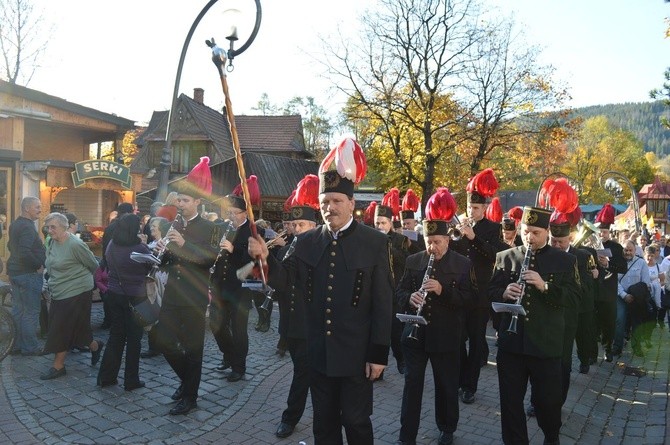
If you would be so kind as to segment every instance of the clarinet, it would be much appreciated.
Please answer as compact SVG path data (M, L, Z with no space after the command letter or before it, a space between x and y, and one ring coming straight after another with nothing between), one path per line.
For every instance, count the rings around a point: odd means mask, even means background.
M521 295L517 301L517 305L521 305L522 300L525 290L526 286L526 282L522 277L524 272L529 269L532 252L529 245L526 250L524 258L519 274L519 276L516 283L521 286ZM515 334L517 333L518 314L514 313L512 316L507 332Z
M175 217L167 231L165 236L158 241L164 246L158 250L156 254L151 253L159 264L162 260L163 256L168 249L168 245L170 242L167 233L174 229L175 230L181 231L184 225L182 213L177 213ZM149 272L146 277L150 279L155 280L155 275L159 270L159 266L153 263L152 268Z
M432 272L434 260L434 254L431 254L429 258L427 268L423 278L421 286L418 292L422 295L422 300L417 309L416 315L420 317L427 293L427 291L423 288L428 279L430 279ZM420 323L416 322L412 324L412 329L408 337L414 340L418 340L418 332L419 324Z
M296 243L298 239L295 235L285 254L283 258L282 257L282 262L284 261L294 252Z
M220 250L217 255L212 265L209 270L210 274L212 274L215 272L215 268L218 261L221 257L228 253L224 248L220 248ZM226 240L230 233L231 232L236 230L231 222L227 227L219 243L220 244L225 240Z

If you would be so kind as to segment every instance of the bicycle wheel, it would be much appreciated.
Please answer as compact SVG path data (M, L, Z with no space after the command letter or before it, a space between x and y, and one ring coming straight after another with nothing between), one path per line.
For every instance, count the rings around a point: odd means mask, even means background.
M16 329L13 318L10 312L3 307L0 307L0 362L12 351L15 339Z

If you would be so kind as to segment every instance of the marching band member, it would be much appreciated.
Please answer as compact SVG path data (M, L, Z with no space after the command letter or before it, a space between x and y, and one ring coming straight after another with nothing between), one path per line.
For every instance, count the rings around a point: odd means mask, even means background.
M459 383L460 339L463 332L464 320L463 308L473 296L473 285L474 273L470 259L449 249L450 229L448 223L456 212L456 204L453 197L446 188L441 188L429 199L426 210L426 219L423 223L427 242L426 251L413 254L407 258L405 270L397 290L398 306L414 313L422 305L422 314L429 324L419 327L413 336L413 323L406 323L402 338L402 344L405 361L405 383L403 393L399 444L415 444L419 427L426 366L429 359L433 368L435 412L436 423L440 432L438 443L444 445L453 443L453 435L458 423L459 415L458 388ZM429 257L433 257L432 270L428 271Z
M486 219L485 214L488 204L497 191L498 185L492 169L486 169L473 177L467 185L467 212L469 219L457 227L461 232L463 238L453 242L452 249L468 258L472 261L477 279L477 289L470 307L465 310L465 335L462 340L461 353L461 369L460 378L461 400L468 405L474 402L481 368L487 362L489 350L486 338L486 328L490 315L490 303L486 290L492 274L496 253L509 247L501 241L501 225Z
M518 226L522 216L523 209L517 206L510 209L502 221L502 226L503 242L511 247L521 246L523 243L520 236L518 233Z
M201 377L205 330L205 313L209 303L208 294L209 268L215 259L218 249L218 231L214 223L201 218L198 211L202 199L211 195L211 175L207 157L202 157L199 164L194 167L184 180L177 182L178 197L177 202L183 222L182 230L169 230L167 234L168 245L161 245L163 241L159 241L159 248L167 248L163 261L168 277L159 318L157 340L166 359L180 380L180 385L171 398L179 403L169 411L171 415L186 414L197 407L196 401Z
M519 315L516 331L512 332L509 328L512 318L509 313L502 313L499 335L497 365L500 393L500 402L503 443L508 444L529 444L523 403L529 379L533 382L533 393L532 402L535 407L538 424L545 434L545 444L558 444L561 424L561 377L561 358L563 350L563 336L565 327L564 306L567 299L574 298L578 291L576 261L574 257L548 245L548 234L550 211L541 208L525 207L520 232L525 245L506 250L497 254L494 272L488 290L493 302L520 303L526 311L526 316ZM523 267L526 253L528 257L527 269Z
M326 156L319 169L320 189L319 200L324 225L303 234L297 243L294 253L283 264L268 255L266 245L258 238L249 240L250 255L268 259L270 279L269 283L273 288L285 291L293 283L303 291L307 310L307 331L310 389L314 413L313 430L316 445L343 443L342 430L344 426L348 443L360 445L374 444L371 418L373 402L373 382L381 373L387 364L391 331L391 318L393 290L390 269L387 237L375 230L355 221L353 215L355 204L353 197L354 186L364 178L366 166L364 153L355 140L346 138ZM328 170L334 160L338 171Z
M381 205L375 207L375 227L381 232L387 235L390 248L391 260L391 268L394 281L394 289L399 283L405 268L405 262L409 252L410 240L403 235L393 230L393 221L398 220L399 204L399 193L397 188L392 188L384 197ZM400 340L404 324L394 316L398 311L397 303L394 299L392 318L391 349L396 362L399 373L404 374L404 363Z
M412 189L408 189L403 198L401 206L401 210L402 228L406 231L416 232L416 228L419 222L415 219L415 214L418 209L420 202L419 198ZM425 241L423 235L419 233L416 233L416 239L410 238L411 244L410 249L410 254L425 251Z

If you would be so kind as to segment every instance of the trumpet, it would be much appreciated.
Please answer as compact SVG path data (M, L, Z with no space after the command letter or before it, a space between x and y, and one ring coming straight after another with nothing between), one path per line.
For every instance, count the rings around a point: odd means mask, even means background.
M266 241L266 247L270 248L271 247L281 239L286 240L288 234L286 230L281 230L283 231L278 232L276 237Z
M472 218L467 217L465 213L459 216L458 215L454 215L449 225L449 235L452 240L455 241L462 239L463 235L462 228L467 227L474 227L474 222Z
M413 340L418 340L418 334L419 324L427 325L426 319L421 316L422 309L428 292L424 288L424 286L427 281L432 273L433 266L434 260L434 254L431 254L429 258L427 268L423 278L421 287L418 292L422 295L422 301L417 309L416 315L417 319L413 322L411 330L407 337Z
M168 248L170 241L167 234L172 230L180 230L184 227L184 223L182 215L178 212L175 217L167 231L165 236L159 240L158 244L161 246L158 250L156 254L151 253L154 256L156 264L152 265L152 268L147 275L147 278L151 279L155 279L155 274L158 272L159 268L158 264L160 264L162 260L164 254Z
M521 285L521 295L517 301L516 305L521 305L522 298L525 291L526 283L522 276L523 276L523 273L529 269L532 252L529 245L527 246L523 262L521 268L519 272L519 276L517 280L517 284ZM510 322L507 332L514 334L517 334L518 313L513 313Z

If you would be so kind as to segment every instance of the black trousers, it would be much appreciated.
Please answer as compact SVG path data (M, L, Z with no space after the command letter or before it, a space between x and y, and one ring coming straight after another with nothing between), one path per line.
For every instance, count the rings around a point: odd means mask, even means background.
M287 400L287 407L282 414L282 421L294 426L298 423L302 416L304 411L309 390L309 372L307 346L306 340L302 339L287 338L288 349L293 363L293 376Z
M600 300L595 300L595 316L597 331L596 336L600 335L601 344L605 349L605 351L611 352L614 336L617 312L616 300L614 299L619 297L615 297L610 299Z
M220 351L222 352L224 361L230 364L232 371L244 374L246 371L246 360L249 346L248 331L248 323L250 304L250 297L242 296L238 301L233 302L219 298L214 298L210 307L210 327Z
M534 406L538 425L544 433L546 441L551 442L558 440L561 424L561 385L557 384L561 379L561 358L540 358L498 350L497 365L500 393L501 420L503 441L505 445L525 445L529 443L524 405L524 400L529 380L532 386L531 402Z
M562 405L566 401L570 383L570 376L572 369L572 359L573 351L578 324L578 319L579 315L576 308L566 308L564 318L565 316L565 325L563 341L563 353L561 361L562 381Z
M342 427L344 427L348 443L359 445L374 445L372 424L370 417L372 413L373 391L372 382L363 375L344 377L329 377L311 368L309 372L310 387L313 409L313 431L316 445L343 445Z
M190 306L176 306L164 304L161 309L158 326L157 339L160 350L180 380L183 387L184 398L188 400L196 400L198 396L198 391L201 378L205 330L205 317L206 307Z
M465 326L460 351L460 386L463 390L467 390L476 393L482 364L482 361L488 359L488 345L486 341L486 328L489 318L489 308L473 308L465 311Z
M425 371L429 359L432 367L435 391L434 397L436 425L440 431L449 432L455 432L459 419L458 380L460 352L456 351L450 352L430 353L421 348L412 347L407 344L411 339L403 343L403 349L405 356L405 380L401 411L401 426L399 440L413 443L416 439L420 422L422 398L424 390Z
M575 339L577 350L577 354L581 364L589 364L592 359L595 360L598 354L598 348L596 330L594 316L594 311L580 312L578 316L577 329Z
M124 384L133 385L139 383L139 361L143 328L136 323L132 315L129 298L125 295L108 292L106 298L108 305L108 316L111 324L108 341L102 359L98 376L98 384L111 382L117 379L121 364L124 348L126 352L124 376Z

